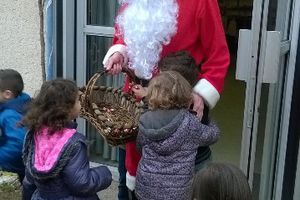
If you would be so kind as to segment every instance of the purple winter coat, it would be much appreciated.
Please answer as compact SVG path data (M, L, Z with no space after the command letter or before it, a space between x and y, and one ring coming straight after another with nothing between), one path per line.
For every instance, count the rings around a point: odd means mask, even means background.
M49 171L45 172L38 171L34 166L34 153L35 147L33 134L30 131L26 136L23 151L23 158L25 165L25 178L23 182L23 199L26 200L32 199L37 200L55 199L56 200L98 200L97 192L107 188L112 183L112 175L108 168L104 166L94 168L90 168L87 153L86 139L83 135L77 132L73 135L63 147L55 164Z
M186 200L190 199L192 181L194 170L196 153L199 146L205 146L210 145L217 141L219 134L219 130L215 124L211 124L207 126L202 124L198 118L187 110L184 109L180 110L163 110L149 111L143 114L140 119L139 129L140 131L137 138L137 147L142 153L142 157L139 163L136 179L136 185L135 189L138 200Z

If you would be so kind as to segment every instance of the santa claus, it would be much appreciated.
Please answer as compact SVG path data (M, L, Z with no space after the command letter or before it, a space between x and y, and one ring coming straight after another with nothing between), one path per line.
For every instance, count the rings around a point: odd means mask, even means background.
M199 80L193 89L194 105L194 109L201 118L204 105L207 105L210 109L214 107L219 99L229 64L229 54L223 29L217 0L120 0L121 7L119 16L117 17L115 29L115 35L112 46L108 51L103 61L104 66L113 74L119 73L124 66L129 66L140 79L151 79L159 60L163 57L170 53L184 50L189 52L194 58L201 68L198 76ZM127 178L127 184L130 189L134 189L134 179L138 162L140 158L135 149L135 142L126 144L126 167L128 171ZM125 90L128 90L128 80L125 85Z

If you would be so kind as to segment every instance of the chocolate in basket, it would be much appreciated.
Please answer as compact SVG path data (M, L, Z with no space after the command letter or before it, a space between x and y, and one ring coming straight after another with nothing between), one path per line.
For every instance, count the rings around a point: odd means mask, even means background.
M138 126L137 126L140 115L144 111L142 102L136 102L136 99L132 96L124 92L120 89L116 89L112 87L104 86L95 86L95 84L99 78L103 77L107 73L104 71L97 73L91 78L86 86L80 89L82 93L80 97L81 107L82 105L80 116L88 120L97 130L110 145L115 146L119 145L124 144L135 139L137 135L138 131Z

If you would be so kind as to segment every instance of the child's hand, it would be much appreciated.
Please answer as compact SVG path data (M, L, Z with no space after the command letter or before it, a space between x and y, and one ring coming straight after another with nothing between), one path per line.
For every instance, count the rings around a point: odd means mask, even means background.
M133 85L131 89L135 96L139 98L142 98L146 96L147 94L147 88L145 87L140 86L142 85Z

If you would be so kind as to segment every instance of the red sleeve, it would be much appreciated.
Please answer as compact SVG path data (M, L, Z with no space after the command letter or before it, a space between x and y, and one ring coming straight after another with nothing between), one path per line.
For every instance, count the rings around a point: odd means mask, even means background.
M230 57L223 28L221 17L217 0L203 0L199 3L198 26L200 29L200 40L201 48L203 51L203 62L201 68L199 79L205 79L214 86L219 93L222 91L225 77L226 76L230 61Z

